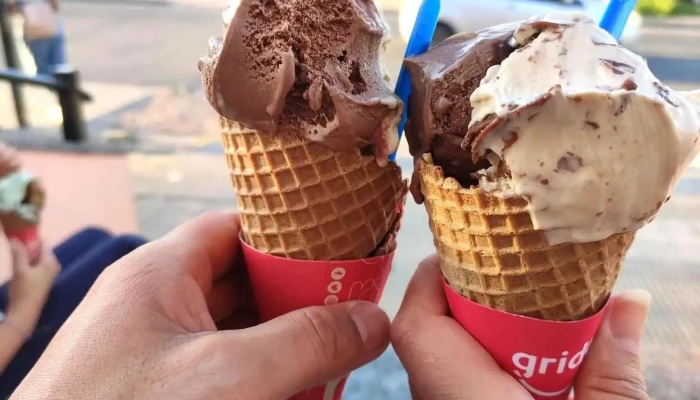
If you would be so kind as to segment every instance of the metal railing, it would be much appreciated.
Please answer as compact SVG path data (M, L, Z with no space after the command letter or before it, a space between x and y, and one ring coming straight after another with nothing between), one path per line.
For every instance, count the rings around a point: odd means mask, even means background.
M20 70L17 50L13 38L8 17L2 0L0 0L0 31L7 69L0 69L0 81L8 81L11 85L16 117L20 127L24 128L28 126L26 114L26 104L22 90L22 85L33 85L46 88L57 93L63 119L63 136L66 141L78 142L87 139L87 131L82 107L83 102L92 100L91 96L80 88L79 73L73 67L66 65L58 67L53 75L43 75L39 74L34 76L27 75Z

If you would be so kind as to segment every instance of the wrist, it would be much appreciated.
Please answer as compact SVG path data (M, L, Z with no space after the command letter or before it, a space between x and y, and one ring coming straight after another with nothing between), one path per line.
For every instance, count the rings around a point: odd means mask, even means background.
M9 304L5 320L7 321L11 321L13 326L17 327L29 333L33 332L41 313L42 305L39 305L32 301L25 301L23 302L18 302L14 304Z
M36 325L36 320L17 313L8 313L5 317L0 323L10 328L10 330L14 332L25 341L29 340Z

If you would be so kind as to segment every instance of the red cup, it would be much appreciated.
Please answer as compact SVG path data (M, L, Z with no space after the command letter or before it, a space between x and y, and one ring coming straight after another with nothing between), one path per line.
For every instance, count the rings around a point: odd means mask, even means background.
M6 236L10 239L14 239L20 241L25 247L31 264L33 265L37 263L41 255L42 248L42 244L39 232L39 228L38 225L32 225L24 230L16 231L5 231Z
M352 300L363 300L378 304L391 270L394 253L382 256L359 260L345 261L311 261L286 259L266 254L251 247L241 239L241 244L261 321L264 322L296 310L312 306L329 305ZM341 379L316 388L310 389L293 397L292 400L337 400L341 398L347 379Z
M567 322L546 321L512 314L488 308L468 300L455 291L445 282L444 286L450 308L454 318L489 352L504 371L508 373L529 391L535 400L568 400L576 374L586 355L604 315L607 305L598 313L584 320Z

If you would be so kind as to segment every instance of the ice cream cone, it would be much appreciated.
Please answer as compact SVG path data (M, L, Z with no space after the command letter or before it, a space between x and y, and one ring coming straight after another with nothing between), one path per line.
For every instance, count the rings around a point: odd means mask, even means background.
M445 178L442 169L434 165L430 155L425 155L418 164L421 186L444 277L453 289L468 299L491 308L540 319L561 321L578 320L594 315L604 304L612 289L622 265L623 259L635 236L634 232L616 234L598 242L550 246L544 232L534 229L527 208L527 201L522 198L501 199L479 189L465 189L453 178Z
M394 225L406 193L406 184L402 179L400 168L393 163L381 168L373 157L362 155L359 149L339 153L323 145L289 135L271 134L251 130L225 118L221 118L222 138L241 215L243 238L252 247L267 254L293 259L318 261L362 259L371 255Z

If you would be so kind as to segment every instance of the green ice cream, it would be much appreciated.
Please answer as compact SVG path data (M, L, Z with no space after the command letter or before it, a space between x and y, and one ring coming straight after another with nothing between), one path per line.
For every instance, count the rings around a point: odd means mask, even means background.
M26 221L30 223L34 223L38 222L40 211L36 205L26 202L27 192L29 184L36 179L34 175L22 170L7 175L0 179L0 212L9 213L15 212Z

